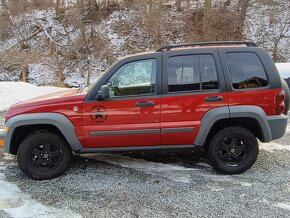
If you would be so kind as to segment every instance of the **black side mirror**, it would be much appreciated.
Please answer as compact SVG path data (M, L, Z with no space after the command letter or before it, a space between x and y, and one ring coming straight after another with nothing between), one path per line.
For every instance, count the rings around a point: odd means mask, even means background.
M104 85L100 87L102 88L98 91L97 95L97 99L100 100L104 100L108 98L109 98L109 89L108 85Z

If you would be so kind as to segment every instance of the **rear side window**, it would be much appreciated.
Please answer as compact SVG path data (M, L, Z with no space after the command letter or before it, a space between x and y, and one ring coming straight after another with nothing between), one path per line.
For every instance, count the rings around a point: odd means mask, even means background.
M203 90L214 89L218 89L217 73L213 56L205 54L206 55L194 55L178 56L170 57L168 60L168 91L171 92L190 91Z
M226 54L226 58L230 75L232 82L232 87L235 89L240 89L257 88L264 87L268 85L268 82L266 74L262 64L260 60L256 54L248 52L249 53L228 53Z

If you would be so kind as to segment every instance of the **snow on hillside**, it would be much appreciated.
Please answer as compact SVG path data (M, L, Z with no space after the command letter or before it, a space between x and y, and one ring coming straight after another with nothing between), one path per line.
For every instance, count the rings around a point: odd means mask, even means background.
M28 83L20 82L0 82L0 111L8 109L11 105L19 102L23 101L43 95L52 93L64 90L64 88L54 87L49 86L39 87Z

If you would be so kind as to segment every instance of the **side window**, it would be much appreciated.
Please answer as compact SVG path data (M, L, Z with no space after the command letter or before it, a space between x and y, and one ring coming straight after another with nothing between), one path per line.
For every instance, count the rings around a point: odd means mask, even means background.
M155 59L146 59L148 60L143 60L131 62L124 65L117 70L111 77L106 84L109 86L110 93L110 97L121 96L139 95L146 94L154 94L156 87L156 71L157 63Z
M168 92L189 91L216 89L218 89L218 82L216 69L213 55L201 55L194 55L178 56L170 57L168 60Z
M200 58L201 71L202 79L202 89L205 90L214 89L218 89L218 84L217 73L213 56L211 55L201 55Z
M264 87L268 85L268 82L266 74L262 64L260 60L256 54L248 52L249 53L228 53L226 54L226 58L232 82L232 85L234 89L238 89L255 88Z
M200 82L199 61L199 56L197 55L189 55L187 56L180 56L170 57L168 60L168 78L169 92L183 91L194 90L200 90Z

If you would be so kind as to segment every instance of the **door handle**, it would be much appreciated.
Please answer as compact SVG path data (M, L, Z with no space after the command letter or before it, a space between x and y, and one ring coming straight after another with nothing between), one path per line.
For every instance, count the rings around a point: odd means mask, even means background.
M223 100L223 96L209 96L211 97L206 97L205 100L207 102L211 102L222 101Z
M136 106L139 107L150 106L154 106L155 105L155 101L146 101L142 102L136 102Z

